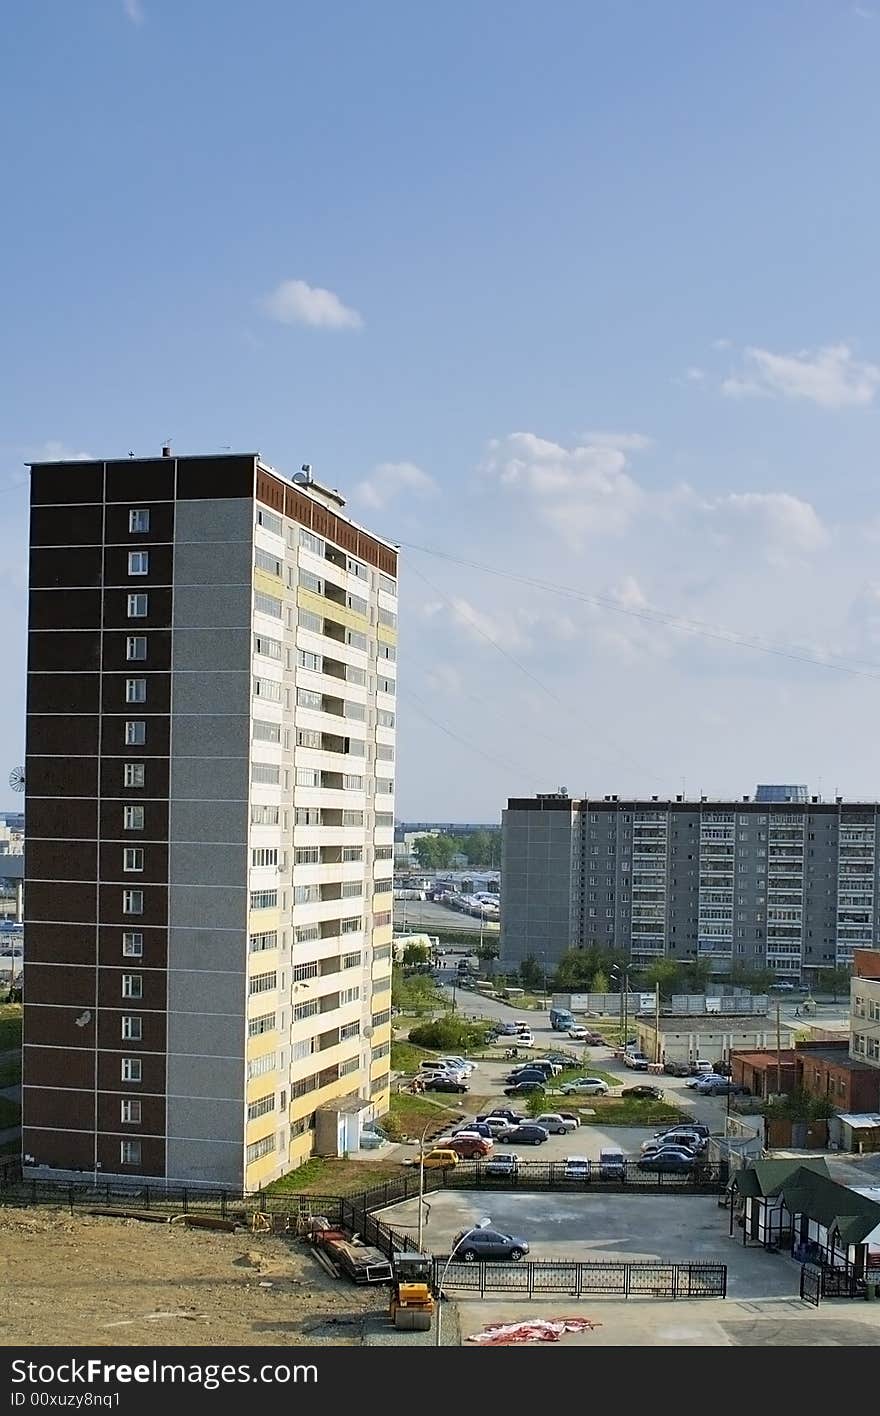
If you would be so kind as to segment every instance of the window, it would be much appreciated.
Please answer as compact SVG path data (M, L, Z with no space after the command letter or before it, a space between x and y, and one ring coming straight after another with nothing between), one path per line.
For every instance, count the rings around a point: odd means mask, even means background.
M260 569L270 574L279 578L282 576L283 567L282 562L277 556L267 551L260 547L255 547L255 566Z
M360 951L346 954L342 956L341 963L342 970L346 970L351 968L360 967L362 960L362 955Z
M123 974L122 979L122 998L140 999L143 995L142 976L136 975Z
M320 925L316 923L307 925L299 926L294 929L294 942L300 944L308 942L312 942L320 938ZM294 971L294 977L296 977L296 968Z
M295 825L300 826L314 826L321 825L321 810L317 807L311 807L303 808L299 807L295 809Z
M277 867L278 861L278 849L275 847L258 847L252 849L252 856L251 861L252 867L257 868L273 866Z
M339 1077L351 1074L359 1069L360 1064L359 1057L355 1056L340 1063L339 1068Z
M315 884L294 886L293 897L295 904L301 904L317 902L319 899L319 886Z
M258 952L277 948L278 942L277 931L273 930L251 934L249 937L249 952Z
M316 1015L320 1009L320 1003L316 1000L309 1000L309 1001L295 1006L293 1010L293 1018L294 1022L303 1020Z
M147 616L148 612L148 595L145 593L135 593L127 595L127 614L128 618L142 618Z
M272 659L280 661L282 657L282 641L260 634L254 634L254 653Z
M277 825L279 822L279 815L280 809L277 805L255 804L251 808L251 820L252 824L264 825Z
M322 707L322 692L309 689L301 688L297 690L296 701L298 706L320 710Z
M363 848L359 846L344 846L342 850L342 860L345 862L360 862L363 858Z
M376 748L376 761L394 762L394 749L391 745L378 744ZM613 853L614 849L614 845L609 845L608 850Z
M365 721L366 717L366 709L365 705L355 702L345 702L343 706L344 717L345 716L356 721Z
M252 762L251 779L254 784L278 785L280 781L280 767L275 764L259 762Z
M348 989L342 990L339 995L339 1000L340 1006L344 1006L356 1001L360 998L360 988L356 986Z
M144 829L145 811L143 805L126 805L124 808L124 829L127 831Z
M274 1133L256 1142L248 1145L246 1149L246 1162L248 1166L252 1165L265 1156L274 1152L276 1148L276 1139Z
M305 650L299 649L297 652L297 665L310 671L321 672L323 667L323 660L322 655Z
M136 872L143 871L144 865L144 850L141 848L125 848L123 854L123 870L127 872Z
M123 913L127 915L139 915L143 913L143 890L123 890Z
M138 1016L123 1015L121 1025L121 1035L123 1040L142 1040L142 1019Z
M128 573L130 576L135 575L146 575L149 570L149 552L145 551L130 551L128 554Z
M257 525L261 526L266 530L276 535L283 536L283 522L281 518L273 513L262 507L258 507L256 514Z
M133 534L143 534L149 532L150 528L150 509L130 509L129 514L129 532Z
M396 628L397 624L397 615L392 611L385 609L380 606L378 613L378 620L379 624L389 627Z
M140 1058L135 1058L123 1057L121 1060L121 1078L122 1082L140 1083L142 1080L142 1062Z
M375 826L378 828L389 827L393 827L394 823L393 813L387 812L375 812Z
M138 1141L122 1141L120 1144L120 1163L124 1165L141 1165L141 1143Z
M364 581L368 581L369 575L366 565L363 564L351 558L347 558L347 566L346 566L348 573Z
M125 1099L121 1101L121 1114L120 1119L123 1124L140 1124L142 1119L141 1112L141 1103L140 1099Z
M366 683L366 674L365 670L349 665L345 665L345 678L346 682L356 685L364 686Z
M275 1110L275 1097L274 1092L248 1105L247 1118L249 1122L257 1119Z
M250 909L255 910L271 908L276 908L278 903L277 890L258 890L250 892Z
M312 552L316 555L323 558L325 550L325 545L323 540L305 529L301 529L299 537L300 546Z
M145 703L147 696L147 682L145 678L126 679L126 703Z
M345 634L345 643L349 646L365 652L368 647L368 643L367 636L352 629L346 629Z
M295 849L295 864L299 865L314 864L320 863L320 847L316 846L310 846L308 847L300 847Z
M321 745L321 731L314 729L297 729L296 734L296 746L320 749Z
M398 592L397 587L397 582L387 575L380 573L378 578L379 580L379 588L389 594L396 597Z
M293 982L300 982L319 976L319 965L317 961L312 961L303 964L295 965L292 972L292 976Z
M377 650L377 657L392 661L396 661L396 647L392 645L379 643Z
M147 658L147 640L146 636L126 636L126 658L128 662L139 661L145 661Z
M358 826L362 826L364 822L364 813L361 811L343 810L342 817L342 825L345 827Z
M276 1052L270 1052L258 1058L250 1060L247 1065L247 1078L249 1080L272 1071L275 1069L277 1057Z
M346 597L347 607L354 612L366 617L369 610L368 601L358 596L348 593Z
M342 785L344 790L355 790L359 791L363 790L364 781L363 776L355 774L343 774L343 778Z
M254 591L254 610L278 619L282 618L282 600L276 597L260 591Z
M322 634L324 629L324 621L322 616L311 611L300 609L297 615L297 622L299 627L307 631L317 634Z
M311 768L300 768L296 770L295 777L296 785L303 787L320 787L320 770Z
M146 726L144 721L129 721L125 721L125 745L144 745L146 738Z
M309 1038L300 1041L293 1044L291 1051L291 1060L296 1061L303 1060L313 1054L315 1047L315 1038Z
M391 911L386 912L380 912L374 915L374 924L377 929L391 924L392 916Z
M248 993L252 996L264 992L271 991L277 988L277 971L269 971L264 973L255 975L249 980L248 989Z
M340 934L356 932L360 931L364 925L362 919L359 915L358 917L349 917L341 920L340 925Z
M347 881L342 883L341 898L348 898L359 897L363 895L363 881L360 880L356 881Z
M145 764L141 763L126 763L124 766L124 786L128 788L142 788L145 783Z
M276 1015L274 1011L249 1020L248 1023L248 1036L253 1037L263 1035L268 1032L275 1030L276 1024Z
M252 736L254 740L280 744L281 738L281 728L279 723L263 720L254 720L252 726Z
M377 681L377 685L378 691L391 695L396 694L396 682L394 679L380 676Z
M122 939L122 951L123 957L137 957L139 958L143 956L143 932L123 932Z
M377 721L379 726L390 728L395 728L395 713L385 710L379 710L377 716Z

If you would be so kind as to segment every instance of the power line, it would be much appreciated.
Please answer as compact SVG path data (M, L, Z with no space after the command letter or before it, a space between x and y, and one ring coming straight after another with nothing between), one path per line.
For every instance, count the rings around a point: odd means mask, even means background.
M799 651L772 646L755 637L744 635L699 621L688 620L660 610L638 609L621 605L609 597L587 594L573 587L520 575L432 548L398 540L402 547L566 598L573 599L610 612L729 645L852 676L880 680L880 664L861 660L844 660L841 655L826 659ZM879 672L868 672L853 666L858 664Z
M494 756L449 728L430 714L424 706L423 701L409 689L401 689L398 696L409 700L418 714L447 736L503 770L507 775L511 772L523 774L522 764L514 764ZM529 771L524 774L534 783L539 784L537 779Z

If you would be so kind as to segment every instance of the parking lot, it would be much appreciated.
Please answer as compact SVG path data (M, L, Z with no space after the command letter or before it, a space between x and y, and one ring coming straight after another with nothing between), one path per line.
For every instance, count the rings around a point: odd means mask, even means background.
M718 1262L727 1263L729 1298L798 1298L798 1268L793 1263L728 1238L728 1214L715 1198L683 1195L631 1194L482 1193L449 1191L432 1193L425 1203L424 1245L436 1254L449 1254L455 1235L486 1217L492 1220L492 1228L528 1241L530 1260L562 1259L579 1262L656 1260L683 1263ZM397 1229L416 1232L419 1201L410 1200L389 1208L380 1216Z

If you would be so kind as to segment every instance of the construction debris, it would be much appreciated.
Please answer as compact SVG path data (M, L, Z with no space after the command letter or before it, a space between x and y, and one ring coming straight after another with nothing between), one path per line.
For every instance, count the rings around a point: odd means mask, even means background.
M533 1342L558 1342L565 1332L591 1331L603 1324L588 1318L575 1317L548 1320L540 1319L504 1324L492 1324L480 1332L470 1335L466 1341L483 1345L508 1345Z

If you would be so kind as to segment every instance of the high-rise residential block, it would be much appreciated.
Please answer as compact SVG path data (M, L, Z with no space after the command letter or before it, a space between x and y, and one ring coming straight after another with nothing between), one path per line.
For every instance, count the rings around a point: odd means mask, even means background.
M561 792L510 801L503 817L501 965L517 966L527 956L552 966L567 949L594 946L621 951L643 966L658 958L705 960L717 976L736 968L773 970L782 981L807 980L818 970L850 966L854 948L880 944L878 803L823 802L816 796L804 802L677 800L572 799Z
M389 1091L397 592L397 551L344 516L342 498L303 475L288 481L254 456L174 457L32 466L26 799L26 933L23 1140L26 1174L62 1176L86 1173L251 1189L296 1166L312 1152L318 1110L348 1097L346 1109L369 1117L386 1111Z

